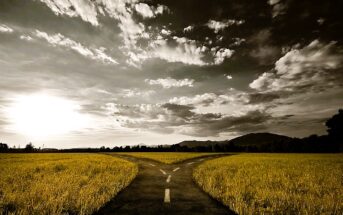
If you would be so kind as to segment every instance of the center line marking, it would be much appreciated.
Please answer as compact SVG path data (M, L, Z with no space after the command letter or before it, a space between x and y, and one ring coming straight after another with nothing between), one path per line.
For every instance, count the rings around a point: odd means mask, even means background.
M205 159L200 159L200 161L203 161Z
M165 189L164 203L170 203L170 189Z
M190 165L194 163L195 162L189 162L191 163L187 163L187 165Z
M164 170L160 169L161 172L165 175L166 175L166 172Z
M181 168L179 167L178 167L174 169L173 172L175 172Z
M156 166L153 164L148 164L151 166Z
M169 175L166 181L168 184L171 180L171 175Z

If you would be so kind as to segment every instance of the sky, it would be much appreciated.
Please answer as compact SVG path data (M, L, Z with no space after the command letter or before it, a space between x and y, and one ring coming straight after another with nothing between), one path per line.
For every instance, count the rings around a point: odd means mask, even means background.
M12 146L23 146L31 141L36 147L66 148L133 145L137 144L156 145L172 144L185 140L225 140L253 132L269 132L296 137L326 133L325 121L343 107L343 14L343 2L338 0L319 1L315 0L261 0L257 1L191 0L184 1L166 0L150 1L124 0L0 0L0 142L5 142Z

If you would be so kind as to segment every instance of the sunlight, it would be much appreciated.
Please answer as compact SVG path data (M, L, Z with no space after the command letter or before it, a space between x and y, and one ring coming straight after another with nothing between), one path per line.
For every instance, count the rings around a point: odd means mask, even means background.
M80 106L71 101L53 96L42 94L34 94L32 95L20 96L15 98L14 102L7 112L9 118L12 124L11 123L10 129L16 132L35 138L46 138L55 135L63 134L81 129L86 125L88 120L87 117L79 113Z

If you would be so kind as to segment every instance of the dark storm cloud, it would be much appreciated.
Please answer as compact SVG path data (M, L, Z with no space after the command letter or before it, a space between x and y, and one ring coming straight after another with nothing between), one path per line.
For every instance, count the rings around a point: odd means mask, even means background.
M195 113L191 111L195 108L193 107L192 107L184 105L180 105L176 104L167 103L162 105L162 108L164 108L171 112L172 114L183 119L189 119L190 117L194 117Z
M239 116L225 116L219 113L206 113L204 114L195 112L194 107L189 105L183 105L168 103L160 105L123 106L116 106L115 108L114 116L118 118L118 120L122 121L124 126L131 128L139 128L147 130L156 131L160 127L159 131L165 133L180 133L193 136L216 136L226 132L236 132L243 133L248 131L265 129L268 121L273 118L268 113L261 111L249 111Z
M249 103L254 104L259 103L263 103L270 102L276 99L280 98L280 95L271 93L252 93L250 94L249 95Z

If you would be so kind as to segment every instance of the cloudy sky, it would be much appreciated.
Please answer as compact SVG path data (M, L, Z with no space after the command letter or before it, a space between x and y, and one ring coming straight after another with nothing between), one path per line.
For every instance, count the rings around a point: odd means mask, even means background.
M60 148L110 146L132 144L170 144L185 140L221 140L228 139L250 132L272 132L297 137L303 137L314 133L325 134L325 120L343 107L343 29L343 1L335 0L322 1L268 0L251 1L245 0L228 1L220 0L192 0L182 1L168 0L150 1L128 0L0 0L0 142L6 142L10 145L23 145L32 140L35 146L55 147Z

